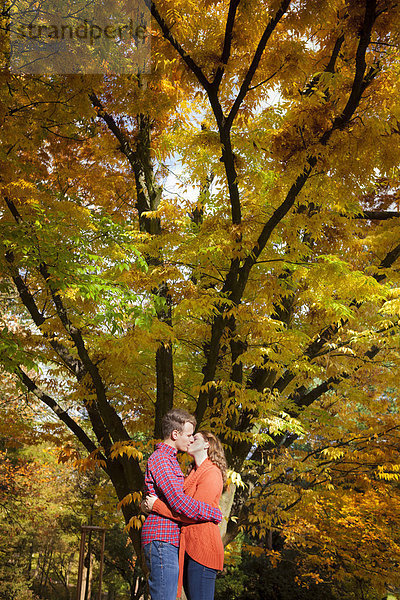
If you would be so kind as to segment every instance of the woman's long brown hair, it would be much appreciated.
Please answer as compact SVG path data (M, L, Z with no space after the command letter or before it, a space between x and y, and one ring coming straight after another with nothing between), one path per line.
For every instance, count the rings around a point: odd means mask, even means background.
M209 443L208 453L208 457L212 463L216 465L220 469L222 476L224 489L226 488L227 478L227 464L223 447L221 441L212 433L208 431L201 430L197 432Z

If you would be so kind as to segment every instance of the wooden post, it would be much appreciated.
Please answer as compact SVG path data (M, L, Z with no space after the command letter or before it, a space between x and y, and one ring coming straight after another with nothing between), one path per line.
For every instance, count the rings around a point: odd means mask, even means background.
M89 531L97 531L102 532L101 554L100 559L99 587L98 592L98 600L101 600L102 590L103 567L104 565L104 556L105 542L106 528L97 526L85 525L81 526L82 533L81 538L79 560L78 573L78 577L76 595L76 600L81 600L81 592L83 576L84 564L84 557L86 534Z
M100 562L99 583L98 600L101 600L101 594L103 573L104 559L105 539L106 530L104 529L102 533L102 542L101 549Z
M79 560L78 573L78 577L76 595L76 600L80 600L83 575L84 559L84 552L86 533L86 529L82 528L81 540L80 547Z

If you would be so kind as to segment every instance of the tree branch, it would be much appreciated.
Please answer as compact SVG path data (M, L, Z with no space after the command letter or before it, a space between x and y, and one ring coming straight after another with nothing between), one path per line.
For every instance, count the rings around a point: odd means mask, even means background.
M331 340L346 323L348 319L342 319L337 323L331 324L324 328L308 346L304 352L304 356L311 360L317 357L323 346ZM393 250L389 252L381 262L378 269L389 269L400 256L400 243ZM276 381L272 389L282 392L295 377L294 373L288 370ZM388 276L384 273L378 273L372 276L377 280L375 281L380 282ZM361 302L354 300L350 303L350 307L360 308Z
M82 335L80 330L74 326L70 320L66 309L56 287L52 284L52 279L46 264L43 261L39 266L39 270L49 289L59 318L62 324L74 343L80 358L93 383L96 393L99 409L104 421L106 422L111 435L114 441L129 440L130 437L125 428L120 417L108 401L104 383L101 377L97 366L91 359L88 352Z
M90 98L99 115L103 118L110 130L119 142L121 150L128 160L135 175L140 228L151 234L157 235L161 233L160 218L147 217L147 212L157 210L161 195L161 188L156 187L150 150L150 118L142 114L137 115L138 127L138 132L136 140L136 150L132 148L128 137L115 122L112 116L107 113L96 95L92 91ZM161 426L162 416L173 407L174 383L173 360L173 347L170 339L160 343L156 353L156 367L157 381L155 425L154 435L157 439L162 437ZM172 326L172 303L167 283L163 282L153 290L154 294L164 298L166 302L166 308L158 311L157 315L160 320ZM161 259L157 256L148 256L148 264L161 264Z
M288 9L291 0L283 0L275 15L268 24L260 40L249 68L243 81L237 97L236 98L227 117L225 125L226 129L230 129L234 119L248 91L269 39L280 20Z
M63 410L55 400L46 393L42 391L30 377L19 367L16 368L16 374L29 391L31 392L54 412L57 416L74 434L87 450L90 454L91 453L99 449L79 425L70 417L67 411ZM99 457L105 461L105 458L100 452Z
M331 128L322 135L319 141L320 145L326 145L334 131L338 129L343 129L345 125L349 123L361 99L362 94L370 80L366 81L365 77L366 65L365 55L370 41L372 29L375 19L376 0L366 0L366 8L363 25L356 53L355 73L350 96L342 113L334 119ZM252 267L263 250L271 235L276 227L292 207L308 179L317 162L316 156L309 156L302 172L291 187L284 201L275 211L263 228L255 245L244 262L239 278L236 296L242 296L250 272Z
M33 296L30 291L15 265L15 258L13 252L7 250L4 257L10 266L11 276L17 289L20 298L23 304L28 311L35 325L40 329L47 319L39 310ZM46 332L42 332L43 337L50 345L60 358L65 366L77 377L78 381L82 379L86 372L81 361L71 355L66 347L53 336ZM22 218L17 209L12 201L7 198L5 200L7 205L18 224L22 223Z
M205 90L209 91L211 85L199 66L195 62L190 55L186 52L173 35L169 27L164 19L160 14L154 2L151 2L151 13L160 27L164 37L168 40L182 58L183 60L196 77ZM150 0L146 0L147 5Z
M343 128L351 119L359 103L363 93L367 86L372 80L372 73L370 70L366 76L366 53L371 40L372 29L376 18L376 0L365 0L365 12L363 26L361 30L359 42L356 53L355 66L355 73L351 91L348 101L341 115L337 116L334 121L331 129L327 131L321 139L321 144L326 144L334 130Z
M89 98L98 115L103 119L107 126L116 138L120 144L120 150L127 158L133 170L135 169L136 162L137 160L135 151L131 147L129 138L122 131L115 121L115 120L104 108L96 94L92 91L89 95Z
M233 28L235 21L236 13L240 0L231 0L229 7L228 14L225 31L224 43L222 52L221 57L221 64L218 68L215 75L214 79L212 83L212 87L217 91L222 80L223 75L230 56L231 49Z
M298 416L300 408L301 409L309 406L335 385L341 382L341 381L350 377L350 373L343 372L329 378L324 382L309 391L305 386L302 386L289 396L289 401L293 401L299 410L294 410L290 411L290 415L294 417ZM364 353L364 357L369 360L373 360L380 350L379 346L374 346ZM354 372L356 372L362 367L358 366Z
M237 288L233 294L235 301L239 301L243 294L251 269L264 249L273 231L293 206L297 198L304 186L317 162L316 157L310 157L307 161L307 165L291 187L285 199L282 203L274 212L263 228L251 252L245 260L240 270Z
M393 264L400 256L400 244L399 244L392 250L391 250L381 262L379 269L386 269L390 268ZM383 280L387 276L383 273L374 275L374 278L379 282Z
M139 221L141 229L153 234L160 234L160 219L151 217L145 215L151 211L155 211L158 207L161 196L161 189L156 185L152 165L150 151L150 120L148 116L140 114L137 116L138 126L137 146L135 150L133 149L129 138L115 121L115 119L104 108L96 94L92 91L89 96L93 106L96 110L99 117L103 119L109 129L120 144L119 149L124 154L128 161L135 177L137 197L137 207L139 215Z
M82 378L87 371L91 378L96 392L99 409L103 419L107 424L114 441L126 440L131 439L119 416L107 400L105 388L97 367L90 358L85 345L81 332L71 323L60 295L54 286L46 263L42 261L39 265L38 269L49 289L59 319L72 340L78 352L80 363L72 358L62 345L49 338L49 343L54 345L54 349L61 349L60 356L70 369L75 368L74 374ZM29 311L35 323L39 327L44 321L44 317L38 310L31 294L20 276L15 274L14 282L19 290L21 299ZM6 202L17 223L21 224L22 218L13 202L7 198ZM9 264L13 263L13 257L9 252L8 257Z
M387 220L400 217L400 212L396 211L380 211L366 210L352 217L354 219L376 220L379 221ZM348 216L347 214L342 216Z
M344 35L341 35L336 41L329 61L324 70L325 73L335 73L335 67L338 56L345 39ZM321 78L320 74L316 74L318 75L313 76L310 82L307 83L304 89L301 93L305 95L311 95L315 87L319 82Z

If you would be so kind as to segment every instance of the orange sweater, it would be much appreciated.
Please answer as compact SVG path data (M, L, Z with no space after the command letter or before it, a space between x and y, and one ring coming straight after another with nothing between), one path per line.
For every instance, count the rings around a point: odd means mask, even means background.
M194 523L185 517L174 512L162 501L158 499L153 506L153 511L182 523L179 552L180 556L180 572L178 592L179 597L182 586L182 569L185 552L194 560L205 566L218 570L223 570L224 550L218 525L210 522ZM207 458L198 468L194 468L185 479L184 486L184 492L197 500L206 502L217 508L223 488L222 475L220 469Z

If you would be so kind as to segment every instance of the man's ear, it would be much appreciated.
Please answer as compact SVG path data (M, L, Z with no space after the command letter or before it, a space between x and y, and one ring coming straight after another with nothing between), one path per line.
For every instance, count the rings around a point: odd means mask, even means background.
M171 438L174 442L176 440L179 434L178 430L173 430L171 433Z

